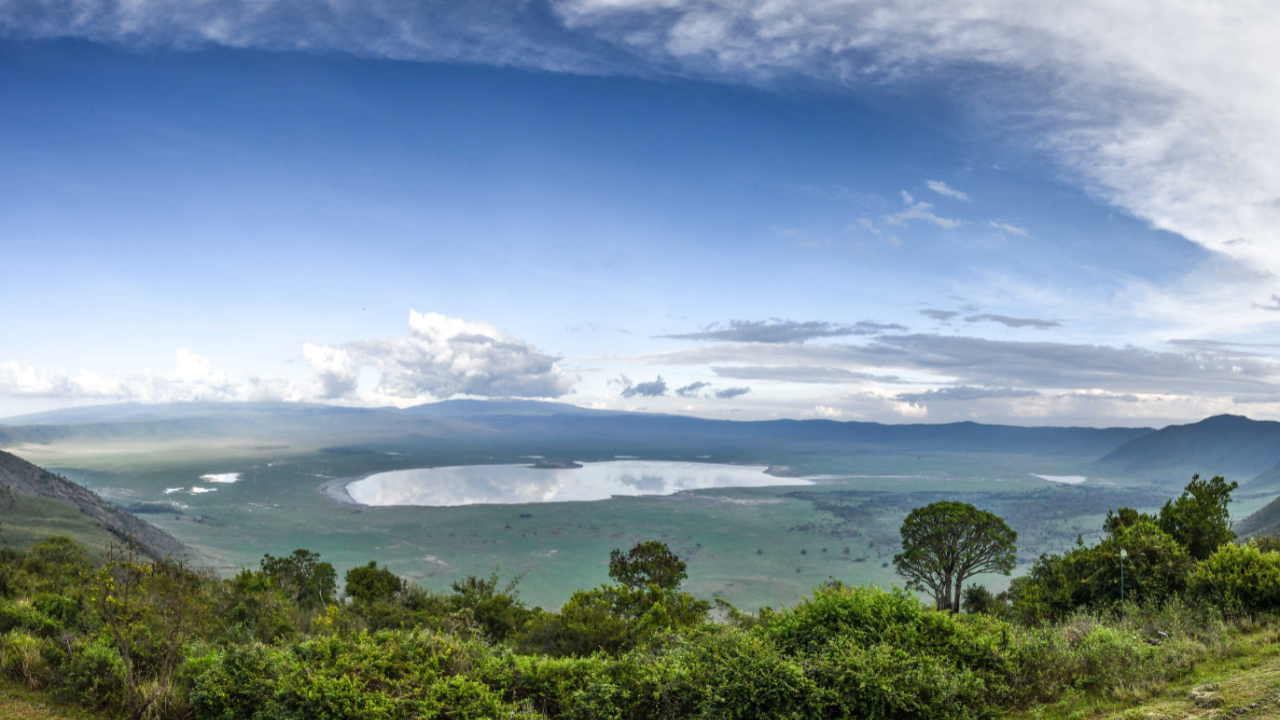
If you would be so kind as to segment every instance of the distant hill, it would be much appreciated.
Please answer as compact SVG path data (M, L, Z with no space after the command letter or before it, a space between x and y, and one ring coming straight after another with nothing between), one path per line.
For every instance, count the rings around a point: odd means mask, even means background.
M206 438L246 438L310 447L372 445L380 443L414 444L447 442L458 448L508 450L540 454L546 451L578 456L644 453L756 455L775 452L878 452L891 453L956 452L1054 455L1093 460L1128 442L1154 432L1149 428L1016 427L968 422L941 424L889 424L817 420L729 421L656 414L595 410L551 402L454 400L405 408L350 408L284 403L137 405L82 408L10 419L0 430L0 447L67 442L165 441Z
M7 452L0 451L0 484L21 501L22 496L34 496L51 499L72 507L103 526L120 539L131 537L148 553L157 557L184 554L185 547L170 535L123 510L107 503L91 491L58 475L47 471Z
M549 416L559 414L582 415L611 415L628 414L624 411L614 411L585 408L566 403L531 400L485 400L457 399L423 404L403 409L399 412L414 415L433 415L443 417L471 417L503 415Z
M1168 480L1172 483L1183 484L1196 472L1204 476L1223 475L1229 480L1252 484L1262 474L1275 468L1280 459L1280 422L1252 420L1246 417L1233 415L1218 415L1193 424L1170 426L1127 442L1098 460L1099 468L1122 474Z

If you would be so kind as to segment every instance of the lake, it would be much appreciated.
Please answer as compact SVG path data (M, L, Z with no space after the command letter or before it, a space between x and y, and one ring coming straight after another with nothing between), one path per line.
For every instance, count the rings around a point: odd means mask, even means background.
M668 495L681 491L710 488L809 485L811 481L800 478L783 478L765 474L767 467L683 462L624 460L583 464L579 468L547 469L518 465L480 465L411 469L379 473L346 485L346 491L355 502L371 506L417 505L422 506L453 506L477 504L512 504L600 500L615 496Z

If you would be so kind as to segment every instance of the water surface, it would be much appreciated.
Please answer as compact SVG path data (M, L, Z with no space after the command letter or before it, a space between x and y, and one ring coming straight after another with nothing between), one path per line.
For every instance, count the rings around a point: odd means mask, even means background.
M412 469L379 473L346 485L346 491L357 503L373 506L413 505L450 506L477 504L504 504L598 500L616 496L667 495L686 490L725 487L750 487L812 484L808 479L782 478L765 474L766 467L680 462L625 460L584 464L572 469L543 469L520 465L483 465Z

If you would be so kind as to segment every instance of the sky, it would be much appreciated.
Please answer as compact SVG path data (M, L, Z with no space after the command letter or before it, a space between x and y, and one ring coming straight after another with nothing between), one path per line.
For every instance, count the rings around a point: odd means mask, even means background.
M455 397L542 398L591 407L749 420L777 418L1107 426L1182 423L1225 412L1280 420L1280 92L1280 4L1126 0L1028 4L1011 0L553 0L453 2L321 0L63 0L0 0L0 412L0 418L68 406L122 402L281 401L401 407Z

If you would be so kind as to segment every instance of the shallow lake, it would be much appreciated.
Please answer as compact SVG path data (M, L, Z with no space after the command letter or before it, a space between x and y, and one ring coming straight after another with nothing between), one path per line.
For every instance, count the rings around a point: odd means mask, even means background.
M413 505L432 506L453 506L475 504L506 504L600 500L615 496L667 495L686 490L728 487L754 487L812 484L808 479L784 478L765 474L766 467L682 462L626 460L583 464L580 468L545 469L519 465L481 465L412 469L379 473L346 485L346 491L357 503L373 506Z

